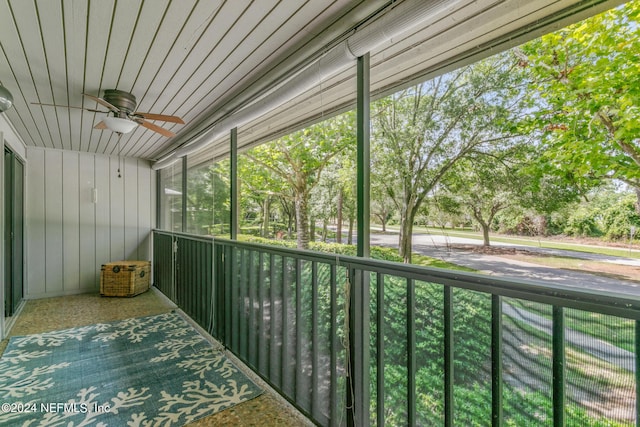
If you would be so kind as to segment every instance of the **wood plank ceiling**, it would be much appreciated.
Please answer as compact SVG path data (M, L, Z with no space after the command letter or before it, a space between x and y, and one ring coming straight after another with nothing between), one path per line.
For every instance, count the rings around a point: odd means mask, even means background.
M293 54L300 55L326 41L325 30L329 29L329 37L352 28L355 24L381 7L387 1L313 0L64 0L1 0L0 5L0 81L14 94L14 107L5 114L27 146L73 150L153 159L176 144L176 137L168 138L140 126L120 139L112 131L93 129L106 114L87 111L80 108L63 108L35 105L34 102L107 111L82 93L102 97L105 89L117 89L132 93L138 100L137 111L181 116L187 125L153 122L180 135L271 70L286 63Z
M381 10L394 8L404 1L366 0L230 0L226 1L200 0L0 0L0 81L13 93L16 107L4 113L27 145L129 156L155 160L216 123L220 119L258 96L260 92L316 56L335 41L344 38L362 22ZM371 81L374 94L381 95L516 44L623 3L619 0L447 0L445 10L431 21L389 41L371 55ZM355 66L238 129L241 146L248 147L353 106L355 99ZM119 139L115 133L93 129L105 115L76 108L39 107L31 102L57 104L94 109L102 107L81 94L102 96L105 89L118 89L133 93L138 99L138 111L181 116L187 125L154 122L178 134L170 139L141 127ZM221 141L213 141L205 156L225 156L227 145Z

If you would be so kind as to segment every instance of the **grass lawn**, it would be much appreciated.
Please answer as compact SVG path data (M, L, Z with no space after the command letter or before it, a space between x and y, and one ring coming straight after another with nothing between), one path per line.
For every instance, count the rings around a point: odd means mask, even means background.
M631 352L635 352L635 321L633 320L602 314L572 309L565 309L565 327L571 329L575 330ZM534 302L517 299L508 299L508 303L516 307L520 307L548 319L552 318L550 306Z
M556 256L546 256L540 255L515 253L517 254L509 254L501 255L502 257L512 259L523 261L543 266L592 274L612 279L629 281L640 284L640 267L602 262L568 257Z

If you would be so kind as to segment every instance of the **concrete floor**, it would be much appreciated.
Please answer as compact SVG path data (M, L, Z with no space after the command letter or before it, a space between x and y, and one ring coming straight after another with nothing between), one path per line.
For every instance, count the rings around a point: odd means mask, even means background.
M26 301L22 309L15 318L8 337L0 342L0 352L4 352L10 337L38 333L130 318L160 314L177 308L157 291L153 289L147 292L132 298L116 298L102 297L98 294L86 294ZM190 424L197 427L208 426L303 426L311 425L287 404L267 390L261 396ZM259 386L266 388L264 383L250 375Z

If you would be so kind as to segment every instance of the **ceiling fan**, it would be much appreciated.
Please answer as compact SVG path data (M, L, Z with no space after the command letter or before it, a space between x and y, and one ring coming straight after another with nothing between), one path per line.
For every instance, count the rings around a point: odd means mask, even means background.
M148 113L135 111L137 104L135 96L130 93L115 89L108 89L104 91L104 97L100 98L95 96L83 93L84 96L107 108L108 112L94 109L51 104L37 103L31 103L36 105L83 109L92 112L108 114L108 115L93 128L103 130L107 129L120 134L129 133L139 125L167 137L174 137L175 133L156 125L147 120L155 120L181 124L185 123L180 117L176 116Z

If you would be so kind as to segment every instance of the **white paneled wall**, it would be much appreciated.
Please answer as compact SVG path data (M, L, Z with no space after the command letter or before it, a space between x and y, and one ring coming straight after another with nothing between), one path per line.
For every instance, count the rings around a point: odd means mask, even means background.
M136 159L60 150L35 148L27 148L26 207L27 274L25 298L36 298L71 294L99 290L100 265L108 262L122 260L149 260L151 256L150 233L155 224L155 174L147 161ZM117 177L119 167L122 177Z
M0 242L2 242L2 246L0 248L0 278L2 278L2 282L4 285L5 276L4 266L5 262L5 249L4 230L5 232L4 219L0 223ZM4 157L0 167L0 211L4 216L5 208L4 204L5 198L4 190L5 188L4 178L5 174L4 169ZM5 316L4 303L0 307L0 338L4 339L5 335ZM0 145L3 149L3 157L4 155L4 138L3 129L0 123ZM4 286L5 285L0 286L0 301L5 301Z

